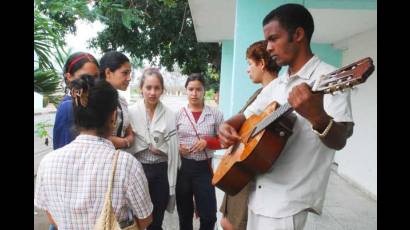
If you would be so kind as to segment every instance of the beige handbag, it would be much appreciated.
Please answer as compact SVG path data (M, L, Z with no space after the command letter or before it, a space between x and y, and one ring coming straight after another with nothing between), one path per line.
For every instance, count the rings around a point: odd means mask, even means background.
M114 156L113 163L112 171L110 175L109 181L108 190L105 195L104 205L101 213L95 224L93 229L96 230L139 230L139 228L135 220L134 219L133 224L122 229L120 227L116 219L114 211L113 211L111 198L112 190L112 186L116 169L117 161L119 153L119 150L117 150Z

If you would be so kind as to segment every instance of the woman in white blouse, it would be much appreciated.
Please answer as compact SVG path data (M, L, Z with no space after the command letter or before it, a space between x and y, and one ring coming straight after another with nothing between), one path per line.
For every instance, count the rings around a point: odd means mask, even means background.
M201 74L195 73L188 76L185 86L188 96L188 105L182 108L177 115L177 130L179 141L179 150L182 157L182 163L181 168L178 173L176 197L180 228L182 230L192 230L192 222L194 209L193 196L200 219L200 230L213 230L216 220L216 202L215 189L211 182L213 172L212 169L212 159L214 150L221 148L217 134L218 127L223 121L223 114L217 109L204 104L205 85L205 81Z
M108 189L109 179L113 166L113 160L116 150L109 138L115 128L116 109L118 104L118 92L108 83L102 80L94 84L91 76L87 75L72 81L72 97L74 113L74 122L80 133L72 142L46 155L42 160L38 169L36 181L34 203L37 207L47 212L50 222L60 229L92 229L101 213L104 203L105 194ZM112 187L112 206L117 220L123 229L135 219L140 229L144 229L152 220L151 214L153 209L149 194L147 181L141 164L130 154L123 151L119 151Z
M119 52L115 51L111 51L104 54L100 61L100 68L101 78L104 79L112 85L115 89L123 91L127 90L129 84L131 80L131 65L129 59L123 54ZM128 115L128 105L125 98L119 95L119 103L117 109L116 129L113 132L112 136L109 138L113 143L116 148L129 148L134 141L134 137L132 132Z
M172 212L175 206L175 191L177 171L179 163L178 147L177 143L175 121L175 114L160 101L160 97L164 91L163 77L159 71L151 67L143 72L140 84L140 89L144 99L129 107L129 112L132 130L135 136L135 142L128 151L132 153L142 164L148 180L150 195L154 206L153 215L153 221L147 229L150 230L162 229L162 224L165 210Z

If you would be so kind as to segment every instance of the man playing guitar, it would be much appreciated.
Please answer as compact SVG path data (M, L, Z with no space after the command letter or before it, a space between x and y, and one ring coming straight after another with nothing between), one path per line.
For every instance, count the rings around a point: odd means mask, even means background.
M293 128L293 132L279 157L266 174L257 175L255 185L250 194L248 206L248 220L247 229L304 229L308 212L321 213L335 151L342 149L353 132L353 123L349 90L335 95L324 95L320 93L312 93L308 84L312 83L322 75L332 72L336 68L320 60L311 50L310 43L314 28L313 18L304 6L296 4L285 4L271 11L263 20L264 37L268 41L267 50L279 66L289 66L288 70L277 79L274 84L270 84L271 89L262 94L247 108L243 114L237 114L222 124L219 129L219 137L223 146L228 147L239 141L238 131L246 119L252 115L261 113L270 102L275 101L282 105L288 102L293 108L297 117Z

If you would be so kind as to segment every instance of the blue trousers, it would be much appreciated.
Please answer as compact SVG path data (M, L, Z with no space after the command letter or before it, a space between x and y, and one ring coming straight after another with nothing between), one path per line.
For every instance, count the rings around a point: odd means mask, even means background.
M193 216L194 210L193 197L194 197L200 220L200 230L213 230L217 219L216 216L216 200L215 189L211 183L212 177L207 160L202 161L198 161L182 158L182 164L178 173L176 189L176 201L179 220L180 230L193 230Z
M162 224L164 216L165 211L168 203L169 197L169 188L168 175L167 171L168 167L167 162L160 162L162 163L150 164L142 164L145 174L147 178L151 200L153 204L153 211L152 215L153 219L152 223L147 227L147 230L162 230Z

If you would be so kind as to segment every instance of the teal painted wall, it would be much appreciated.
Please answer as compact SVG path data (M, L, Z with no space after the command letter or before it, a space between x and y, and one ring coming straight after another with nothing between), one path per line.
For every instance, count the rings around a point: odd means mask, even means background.
M274 4L278 1L268 1L236 0L236 12L234 36L233 61L232 82L231 88L232 88L230 100L231 102L228 106L227 113L224 113L225 117L229 117L239 111L249 97L259 86L252 83L246 72L247 67L246 56L246 48L256 41L264 39L262 28L262 23L263 17L279 4ZM280 0L280 4L286 2Z
M222 42L221 70L220 81L220 85L219 104L218 106L220 110L224 113L224 115L228 114L228 110L230 103L231 91L232 93L231 84L232 79L233 59L233 40L226 40Z
M307 8L338 9L355 9L372 10L377 9L377 0L304 0L306 1L302 1Z
M342 62L342 54L341 50L340 50L333 48L331 44L322 44L312 43L311 46L312 52L327 63L332 65L336 67L340 67Z

